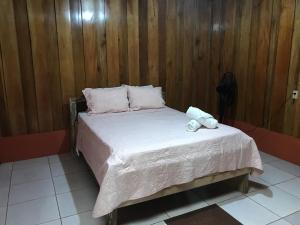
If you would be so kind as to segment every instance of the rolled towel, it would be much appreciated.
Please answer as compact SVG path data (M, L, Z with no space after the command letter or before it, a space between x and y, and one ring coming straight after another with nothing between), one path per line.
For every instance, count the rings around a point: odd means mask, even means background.
M189 122L186 127L186 130L190 132L196 132L201 126L201 125L198 121L194 120L193 120L189 121Z
M187 116L192 119L195 120L202 125L210 129L213 129L217 127L218 125L218 121L211 115L203 111L198 108L194 107L189 107L189 108L186 113Z
M202 117L197 120L199 123L207 128L212 129L216 128L218 126L218 122L217 120L213 118L208 118L206 119Z
M203 111L198 108L190 106L186 113L186 114L189 118L197 120L199 118L203 118L207 119L209 118L213 118L213 116Z

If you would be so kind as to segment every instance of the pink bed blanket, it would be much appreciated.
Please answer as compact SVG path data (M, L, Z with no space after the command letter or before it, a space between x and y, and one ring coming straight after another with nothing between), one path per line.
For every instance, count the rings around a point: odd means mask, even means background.
M80 112L77 139L77 148L84 156L95 175L100 185L100 190L94 207L93 216L98 218L111 212L124 202L137 199L151 195L165 188L175 185L190 182L197 178L220 172L230 171L245 168L252 168L252 174L262 174L262 166L261 159L254 140L238 129L221 124L217 129L210 129L202 128L195 132L187 132L185 127L189 119L185 114L176 110L167 107L161 109L145 110L130 112L90 115Z

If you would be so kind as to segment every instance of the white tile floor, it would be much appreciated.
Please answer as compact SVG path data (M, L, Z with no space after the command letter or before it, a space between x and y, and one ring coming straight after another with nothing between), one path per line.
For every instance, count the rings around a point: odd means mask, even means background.
M105 218L93 219L91 213L99 189L94 178L83 161L75 158L70 154L65 154L4 164L0 165L0 225L34 225L38 224L49 225L100 225L105 224ZM249 193L245 195L235 190L228 188L225 183L221 183L137 205L124 208L119 211L120 224L151 225L164 225L165 219L175 216L216 203L243 224L256 225L270 224L275 225L300 225L300 167L265 153L261 153L266 173L259 177L251 177L251 185Z

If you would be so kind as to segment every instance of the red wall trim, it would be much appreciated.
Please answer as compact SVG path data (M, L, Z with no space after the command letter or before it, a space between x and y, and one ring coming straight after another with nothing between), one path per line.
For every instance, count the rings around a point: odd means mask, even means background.
M24 135L11 137L0 137L0 162L10 162L19 160L23 160L32 158L45 156L49 155L54 154L64 153L69 151L69 135L66 129L47 133L40 133Z
M0 162L7 162L27 159L55 154L64 153L69 151L69 135L67 129L53 132L25 135L13 137L4 137L0 138ZM253 125L238 121L233 121L228 124L242 130L250 136L254 138L260 150L288 161L300 165L300 139L283 134L270 131L266 129L253 126Z
M259 149L262 151L270 154L293 163L300 165L300 139L295 137L289 136L285 134L275 132L262 128L256 127L252 125L242 122L238 121L230 122L230 125L242 130L254 139Z

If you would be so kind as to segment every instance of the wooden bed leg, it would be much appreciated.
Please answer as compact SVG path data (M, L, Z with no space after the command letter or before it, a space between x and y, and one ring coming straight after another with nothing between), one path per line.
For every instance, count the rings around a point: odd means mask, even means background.
M243 193L245 194L248 193L249 187L248 174L246 175L244 175L239 178L238 186L238 190Z
M117 225L117 209L114 210L114 211L109 214L108 215L107 225Z

